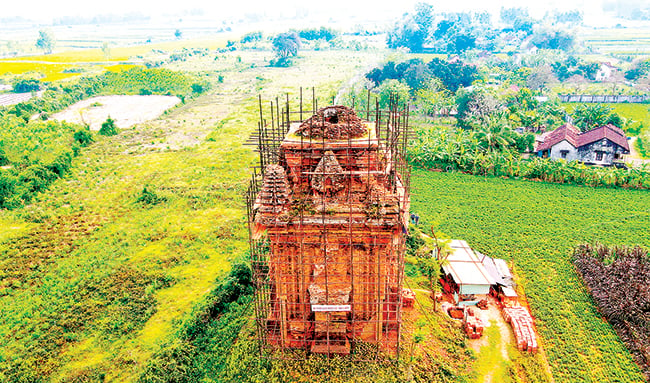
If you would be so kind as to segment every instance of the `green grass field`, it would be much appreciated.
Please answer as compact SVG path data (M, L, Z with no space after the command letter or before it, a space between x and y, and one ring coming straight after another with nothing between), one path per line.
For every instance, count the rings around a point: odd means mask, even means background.
M179 324L192 314L193 307L215 286L234 260L245 258L248 245L243 195L256 157L251 148L242 145L256 126L258 92L268 99L291 91L294 102L300 86L315 87L321 104L327 102L347 78L375 58L369 53L344 53L333 60L327 52L306 53L293 68L268 68L263 53L237 53L226 58L176 64L179 69L211 73L205 78L214 86L209 93L164 114L160 119L122 130L119 136L101 139L75 158L72 171L27 206L13 211L0 211L0 328L0 381L38 379L61 381L103 376L112 381L132 381L140 374L147 361L166 342L173 341ZM145 187L162 198L158 204L144 204L136 202Z
M439 229L450 237L465 239L473 247L484 254L512 261L520 284L528 297L542 340L556 382L642 382L644 378L610 325L601 318L591 298L579 279L570 258L573 245L584 242L599 241L609 244L641 245L650 248L650 199L647 191L615 190L478 177L456 173L440 173L417 170L412 174L413 188L412 210L421 215L423 225L439 222Z

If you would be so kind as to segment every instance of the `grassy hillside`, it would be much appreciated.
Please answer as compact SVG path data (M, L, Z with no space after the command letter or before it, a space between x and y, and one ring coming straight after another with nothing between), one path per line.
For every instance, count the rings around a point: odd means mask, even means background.
M439 173L416 170L412 176L414 192L411 209L420 214L424 225L440 222L439 229L452 237L465 239L473 247L485 254L514 261L515 271L531 305L556 382L639 382L644 380L639 369L609 324L603 320L579 278L571 261L571 249L578 243L598 240L605 243L650 246L650 199L647 191L615 190L480 177L455 173Z
M316 86L322 102L333 94L341 83L375 57L365 53L344 53L333 58L326 52L305 55L293 69L266 68L263 53L239 53L216 61L211 58L198 62L181 63L176 69L204 72L213 86L210 93L167 113L158 120L122 130L118 136L101 139L75 159L72 170L61 180L54 182L48 192L38 195L28 207L0 212L0 340L0 381L89 381L103 377L112 381L131 381L140 374L148 360L162 345L176 338L176 331L185 317L192 317L192 308L217 285L234 260L245 258L248 245L243 197L255 155L250 148L242 145L256 126L258 91L268 98L290 90L295 96L299 86Z

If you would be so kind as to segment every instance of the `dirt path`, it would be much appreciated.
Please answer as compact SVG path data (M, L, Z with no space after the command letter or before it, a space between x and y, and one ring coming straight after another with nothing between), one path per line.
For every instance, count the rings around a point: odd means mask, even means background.
M637 151L635 146L637 138L638 137L631 137L628 143L629 143L630 149L630 153L627 157L627 162L631 162L636 166L642 166L645 164L650 164L650 160L646 159L642 159L640 155Z

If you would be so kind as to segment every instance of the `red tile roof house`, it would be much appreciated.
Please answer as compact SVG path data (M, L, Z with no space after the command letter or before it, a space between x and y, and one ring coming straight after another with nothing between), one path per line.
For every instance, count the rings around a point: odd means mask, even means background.
M535 152L541 157L571 161L577 160L586 164L608 166L622 160L624 154L630 154L630 149L625 134L622 129L610 124L602 126L586 132L581 133L579 129L570 124L565 124L551 132L547 133L540 138L544 141L538 142Z

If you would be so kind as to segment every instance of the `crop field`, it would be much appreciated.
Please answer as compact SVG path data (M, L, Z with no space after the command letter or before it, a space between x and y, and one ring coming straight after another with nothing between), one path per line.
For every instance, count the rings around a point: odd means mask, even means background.
M512 261L519 283L529 300L542 340L556 382L640 382L644 380L638 367L610 325L603 320L577 274L571 260L572 248L579 243L597 241L609 244L637 244L650 248L650 199L647 191L616 190L472 176L458 173L443 173L415 170L412 177L414 192L411 209L421 215L421 225L439 224L437 228L452 238L461 238L482 253Z
M27 56L7 59L0 59L0 76L13 76L31 73L40 73L44 75L43 81L49 82L78 76L82 74L88 75L106 71L117 72L127 70L142 63L142 56L151 55L152 51L158 51L171 52L188 46L188 41L171 41L167 42L110 48L110 54L106 56L101 49L92 49L72 50L46 55ZM193 40L190 45L194 48L206 48L212 50L224 47L226 43L225 39L213 39L211 40Z
M640 56L650 54L650 34L647 29L635 28L618 28L614 29L584 29L581 33L583 39L586 45L590 46L600 53L608 53L632 56Z

